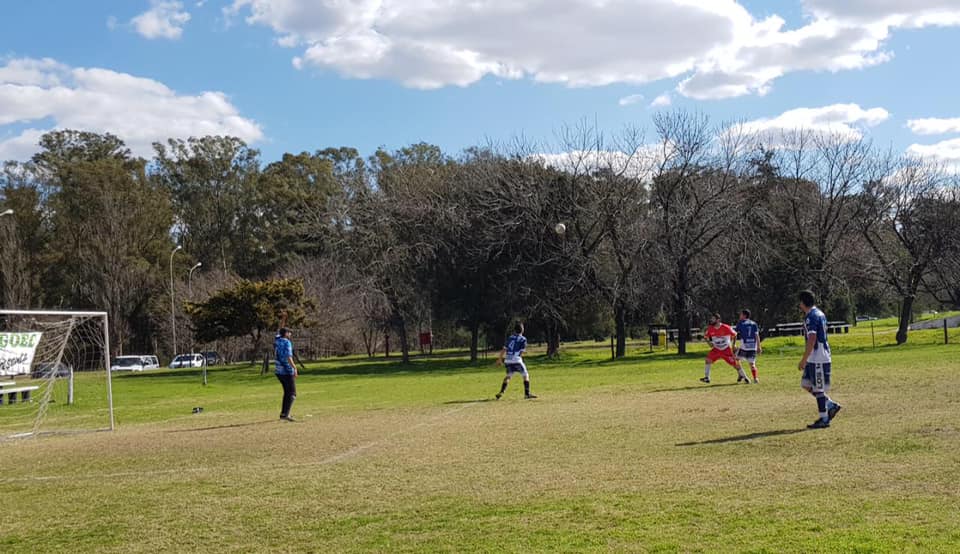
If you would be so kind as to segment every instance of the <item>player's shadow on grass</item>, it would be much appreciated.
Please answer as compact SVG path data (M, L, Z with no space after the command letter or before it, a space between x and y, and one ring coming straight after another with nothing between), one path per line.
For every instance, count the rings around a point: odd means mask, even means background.
M701 441L679 443L675 445L680 447L715 444L720 444L750 440L775 436L787 435L805 432L806 429L795 429L787 429L752 433L748 434Z
M469 404L486 402L490 402L496 400L493 398L486 397L488 398L477 399L471 400L453 400L442 403L446 405L459 404Z
M705 384L674 388L652 390L653 393L664 392L674 392L692 390L707 390L718 387L741 386L743 385L739 383L725 383L721 384Z
M232 424L196 428L169 430L165 432L169 433L181 433L194 432L240 428L260 425L277 423L277 419L273 419L269 420L265 420L253 422Z

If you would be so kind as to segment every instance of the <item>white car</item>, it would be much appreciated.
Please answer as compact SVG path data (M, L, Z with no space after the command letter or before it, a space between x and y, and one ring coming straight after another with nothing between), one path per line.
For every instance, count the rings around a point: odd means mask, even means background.
M145 364L144 356L135 355L116 356L112 361L110 369L113 371L142 371L149 368Z
M192 367L194 368L203 367L204 363L204 359L203 354L195 353L193 354L182 354L175 357L171 362L169 366L171 368L183 368Z
M160 366L157 356L149 355L141 356L144 365L144 369L158 369Z

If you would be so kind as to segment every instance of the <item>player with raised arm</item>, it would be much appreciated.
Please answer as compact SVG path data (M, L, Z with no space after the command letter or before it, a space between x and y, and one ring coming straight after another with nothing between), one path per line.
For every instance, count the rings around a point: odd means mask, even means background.
M524 328L522 324L518 322L514 327L514 332L507 340L497 359L496 365L506 365L506 375L503 380L500 391L494 397L499 400L504 393L514 373L518 373L522 374L524 381L525 399L534 399L538 397L530 393L530 387L529 374L522 359L527 343L527 339L523 336Z
M798 365L803 374L800 386L816 398L819 418L807 427L813 429L827 428L842 407L826 394L830 390L832 358L827 336L827 320L825 315L816 305L814 294L808 290L799 292L799 305L805 316L803 328L806 347L803 355Z
M722 359L738 371L738 383L742 382L749 383L740 363L734 356L732 345L737 333L732 327L722 322L719 312L711 315L705 337L710 342L712 347L705 360L705 376L699 380L705 383L711 383L710 377L711 367L714 362Z
M751 319L751 313L749 309L743 309L740 314L739 320L735 328L737 332L740 346L737 350L737 360L745 360L750 364L751 374L753 379L753 383L758 383L757 356L762 353L761 340L759 334L759 326Z

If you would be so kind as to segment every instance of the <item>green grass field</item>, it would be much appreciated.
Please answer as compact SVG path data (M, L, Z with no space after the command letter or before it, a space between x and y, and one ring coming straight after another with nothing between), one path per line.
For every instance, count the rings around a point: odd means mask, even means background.
M834 397L845 407L829 430L805 430L816 414L815 400L799 388L800 337L767 340L760 362L760 385L736 385L735 370L717 364L712 386L699 384L705 347L698 342L686 358L633 346L627 360L610 361L607 345L569 345L558 361L533 354L527 359L538 400L522 401L522 384L515 379L503 400L493 402L502 374L490 361L475 366L460 358L418 359L408 367L382 360L344 359L312 363L298 380L297 423L278 422L280 385L251 366L214 369L204 389L195 371L171 371L119 376L114 380L117 431L0 442L0 550L4 552L580 552L960 552L960 330L953 329L947 346L941 330L913 333L907 346L892 346L892 320L874 322L875 349L868 324L831 339L834 347ZM0 424L16 415L17 406L1 406Z

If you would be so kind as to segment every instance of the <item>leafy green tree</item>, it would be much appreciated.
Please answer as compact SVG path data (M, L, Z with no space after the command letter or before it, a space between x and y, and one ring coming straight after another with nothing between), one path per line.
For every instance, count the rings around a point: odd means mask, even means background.
M335 172L338 168L334 160L326 153L319 152L315 154L303 152L299 154L284 154L281 160L270 164L263 170L258 187L258 209L254 224L267 231L261 236L265 254L261 255L266 270L281 267L299 257L319 257L329 250L331 226L336 222L332 202L342 191ZM246 263L257 263L253 258Z
M153 175L170 194L176 217L175 231L186 252L204 263L204 271L217 267L225 271L232 271L242 276L260 275L259 256L270 256L267 251L270 229L261 224L261 197L258 191L260 167L259 152L235 137L206 136L198 138L168 140L166 145L155 143L156 159Z
M36 176L35 167L29 163L7 162L0 171L0 210L12 209L14 214L0 218L0 289L3 293L0 300L8 308L26 309L33 306L43 305L44 295L40 280L46 266L44 258L47 253L47 245L50 240L49 211L44 209L42 187Z
M205 343L231 337L250 337L251 359L261 350L264 331L273 332L281 326L282 315L286 315L285 325L294 327L308 324L306 311L313 305L306 297L302 280L278 279L258 282L242 279L231 287L225 288L210 296L205 302L198 303L186 302L185 309L195 330L196 342Z
M42 182L49 228L45 259L47 267L44 286L48 295L47 306L52 304L51 292L58 295L57 305L74 308L91 308L107 311L111 322L112 342L119 351L132 340L129 334L131 320L139 318L147 308L150 296L157 291L160 262L170 247L171 210L166 193L152 184L146 176L144 160L133 157L120 140L113 136L73 131L56 131L43 136L40 142L42 150L32 158L38 180ZM146 345L148 337L140 336L140 345Z

